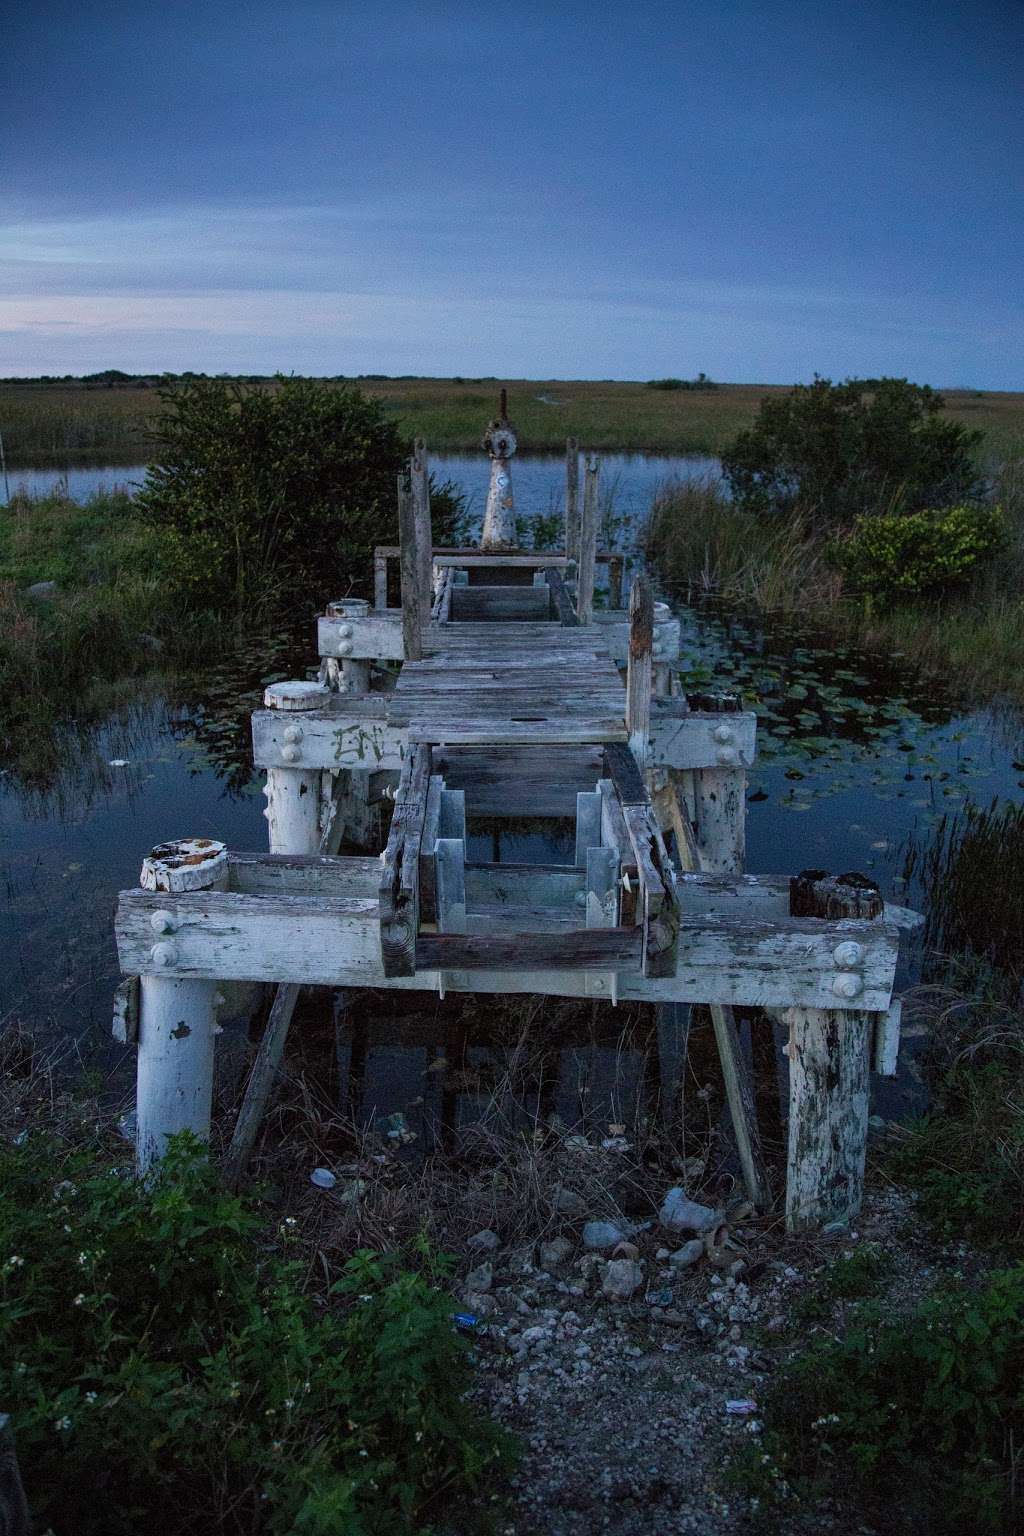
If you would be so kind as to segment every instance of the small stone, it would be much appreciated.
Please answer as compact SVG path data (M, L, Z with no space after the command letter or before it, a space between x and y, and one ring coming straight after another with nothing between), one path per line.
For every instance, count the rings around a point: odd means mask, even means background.
M500 1248L500 1240L497 1234L489 1229L483 1229L468 1239L467 1247L475 1251L492 1252Z
M625 1234L619 1226L609 1221L589 1221L584 1227L582 1237L584 1247L593 1253L612 1249L623 1240Z
M493 1269L490 1261L485 1261L467 1274L465 1284L468 1291L485 1293L491 1290L493 1282Z
M670 1259L670 1250L665 1247L659 1247L656 1251L655 1258L657 1262L663 1262Z
M704 1251L704 1245L702 1239L696 1238L689 1241L677 1250L670 1254L668 1262L673 1266L679 1268L689 1267L695 1264L702 1258Z
M610 1299L619 1300L629 1300L643 1283L643 1273L639 1263L632 1259L609 1260L602 1279L602 1290L604 1295Z
M552 1203L554 1208L559 1214L572 1218L578 1218L584 1214L586 1207L583 1198L574 1190L563 1185L556 1185L552 1192Z
M556 1273L563 1268L570 1260L574 1251L572 1243L564 1237L559 1236L546 1242L541 1243L539 1250L539 1259L541 1268L552 1273Z
M661 1225L672 1230L688 1230L696 1232L704 1232L714 1227L719 1220L717 1212L711 1208L690 1200L681 1187L675 1187L669 1190L659 1212L659 1218Z
M26 589L26 595L42 600L52 600L57 594L57 583L53 580L44 580L32 584Z
M497 1308L497 1303L494 1297L488 1294L475 1292L467 1289L463 1294L463 1301L468 1311L478 1317L493 1315Z
M734 1279L744 1272L746 1268L746 1262L742 1259L738 1259L729 1265L728 1273L730 1277Z
M626 1241L622 1241L617 1243L613 1251L612 1258L623 1258L638 1259L640 1255L640 1251L636 1244Z

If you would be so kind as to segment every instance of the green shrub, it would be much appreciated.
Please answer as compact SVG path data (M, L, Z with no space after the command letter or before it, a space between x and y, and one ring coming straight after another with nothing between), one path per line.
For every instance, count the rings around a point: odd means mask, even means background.
M647 381L646 388L662 391L687 391L691 392L718 389L718 384L707 376L704 372L700 372L695 379L685 379L674 377L666 377Z
M887 599L937 594L963 585L982 562L999 549L1005 539L1005 521L1000 507L989 504L972 504L893 515L871 515L859 519L849 535L833 546L832 556L856 590Z
M827 1340L801 1354L775 1379L765 1404L763 1446L743 1456L736 1473L749 1492L767 1493L784 1487L815 1500L823 1494L853 1495L893 1533L954 1533L970 1527L995 1534L1013 1529L1013 1472L1024 1426L1024 1265L993 1273L977 1293L951 1288L923 1301L907 1317L896 1317L871 1302L856 1312L844 1338Z
M149 1185L92 1167L88 1157L32 1140L0 1155L0 1404L12 1415L22 1469L34 1516L58 1536L130 1536L150 1524L164 1536L203 1536L208 1533L374 1536L420 1529L439 1498L471 1489L501 1453L500 1435L463 1400L469 1379L465 1347L452 1328L450 1300L424 1277L362 1252L346 1265L327 1310L302 1293L302 1267L275 1256L252 1205L222 1191L196 1146L181 1139Z
M819 377L810 385L797 386L788 394L763 398L755 425L740 433L723 455L723 470L735 501L747 511L772 515L798 511L826 522L848 526L860 515L898 507L910 511L962 501L979 493L981 486L972 454L983 434L941 417L944 399L929 387L894 378L848 380L838 385Z
M366 398L356 387L288 377L271 386L198 378L163 392L165 413L154 436L157 457L135 502L142 516L161 529L172 574L202 604L246 615L281 602L321 603L348 591L366 592L370 578L373 545L397 541L396 480L410 449L379 401ZM449 485L433 490L434 538L441 543L462 502Z

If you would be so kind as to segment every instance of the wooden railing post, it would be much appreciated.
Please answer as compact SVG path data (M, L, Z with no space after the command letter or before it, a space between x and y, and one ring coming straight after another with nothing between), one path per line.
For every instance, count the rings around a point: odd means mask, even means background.
M650 734L654 603L650 582L646 575L639 574L633 579L629 601L629 620L630 624L626 692L626 724L631 751L641 771L647 768L650 755Z
M568 437L566 443L566 491L565 514L565 552L568 559L577 561L579 548L579 445L576 437Z
M400 559L403 644L405 660L416 661L422 659L422 629L430 611L422 585L422 568L418 544L416 510L412 494L404 475L399 475L397 488L399 512Z
M410 465L410 485L414 506L416 537L419 565L419 583L425 613L429 614L432 604L433 580L433 542L430 507L429 480L429 471L424 438L415 438L414 450Z
M580 528L576 599L576 610L580 625L590 624L593 619L593 602L597 543L598 501L600 462L595 456L587 459L584 474L584 490Z
M696 836L703 870L708 873L736 873L742 871L745 858L746 772L735 743L735 731L727 716L741 711L741 701L736 695L722 693L687 695L691 710L723 714L722 722L714 730L718 767L694 770Z

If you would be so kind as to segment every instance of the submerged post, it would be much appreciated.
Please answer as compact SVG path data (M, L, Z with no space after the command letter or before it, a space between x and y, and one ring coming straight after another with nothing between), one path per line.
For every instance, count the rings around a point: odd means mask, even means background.
M586 462L584 474L584 488L580 529L577 581L576 606L578 620L580 625L590 624L593 619L593 601L597 545L598 501L600 462L595 456L590 456Z
M212 1095L217 982L210 980L161 975L161 968L175 965L178 955L174 937L177 922L170 911L156 909L150 919L154 941L149 957L154 970L141 976L136 1099L136 1153L138 1173L143 1176L164 1154L169 1137L186 1130L205 1141L209 1136ZM146 891L177 893L227 888L228 862L225 844L207 839L186 839L158 845L144 861L139 882Z
M786 1229L793 1233L833 1221L850 1222L858 1215L862 1200L868 1124L870 1049L874 1016L850 1006L863 990L864 948L853 939L837 943L832 955L837 970L832 985L838 1007L833 1010L793 1007L781 1011L781 1019L789 1028L789 1122L786 1195ZM790 916L798 917L878 919L885 910L877 884L861 874L828 877L824 871L808 870L790 880Z
M568 437L566 443L566 492L565 515L565 551L567 558L573 561L578 561L579 533L579 449L578 440L574 437Z
M500 397L499 416L489 424L483 439L483 448L491 455L491 473L481 543L482 550L498 550L514 548L516 543L514 507L510 460L516 451L517 441L515 431L507 416L507 392L503 387Z

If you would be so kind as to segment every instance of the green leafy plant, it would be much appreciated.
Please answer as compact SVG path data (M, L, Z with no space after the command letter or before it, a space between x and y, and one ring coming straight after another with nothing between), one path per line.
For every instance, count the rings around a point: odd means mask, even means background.
M195 601L248 617L285 596L319 603L348 591L363 592L369 582L373 545L397 540L396 478L405 465L409 447L379 401L366 398L356 387L287 377L270 386L217 379L191 379L161 393L165 411L154 434L156 457L136 502L141 515L162 530L167 565ZM432 488L435 541L443 542L462 502L451 486Z
M811 385L796 386L789 394L764 397L755 424L738 435L722 456L723 468L734 499L743 509L764 515L788 514L796 510L821 521L848 526L862 514L896 508L910 511L965 501L982 489L972 453L983 435L942 416L944 398L932 389L899 378L851 379L839 384L817 377Z
M832 546L832 557L855 590L887 599L933 595L963 586L982 562L990 558L1003 544L1007 532L1001 507L981 502L893 515L872 515L859 518L850 533Z
M763 1445L738 1460L735 1476L748 1493L771 1494L786 1491L814 1499L825 1493L854 1495L870 1513L884 1511L886 1532L950 1534L971 1527L994 1534L1015 1528L1013 1465L1024 1423L1024 1265L993 1273L976 1293L952 1287L924 1300L905 1317L895 1317L872 1302L856 1310L844 1338L827 1340L801 1354L777 1377L765 1404Z
M501 1435L464 1401L470 1375L464 1345L452 1328L450 1299L423 1274L363 1252L348 1262L326 1307L304 1294L302 1268L278 1256L252 1203L223 1192L197 1145L180 1138L152 1182L142 1185L120 1171L94 1171L87 1156L34 1139L0 1154L0 1401L13 1419L23 1474L35 1518L58 1536L127 1536L150 1524L169 1536L220 1533L378 1536L421 1529L441 1500L474 1488L505 1451Z

